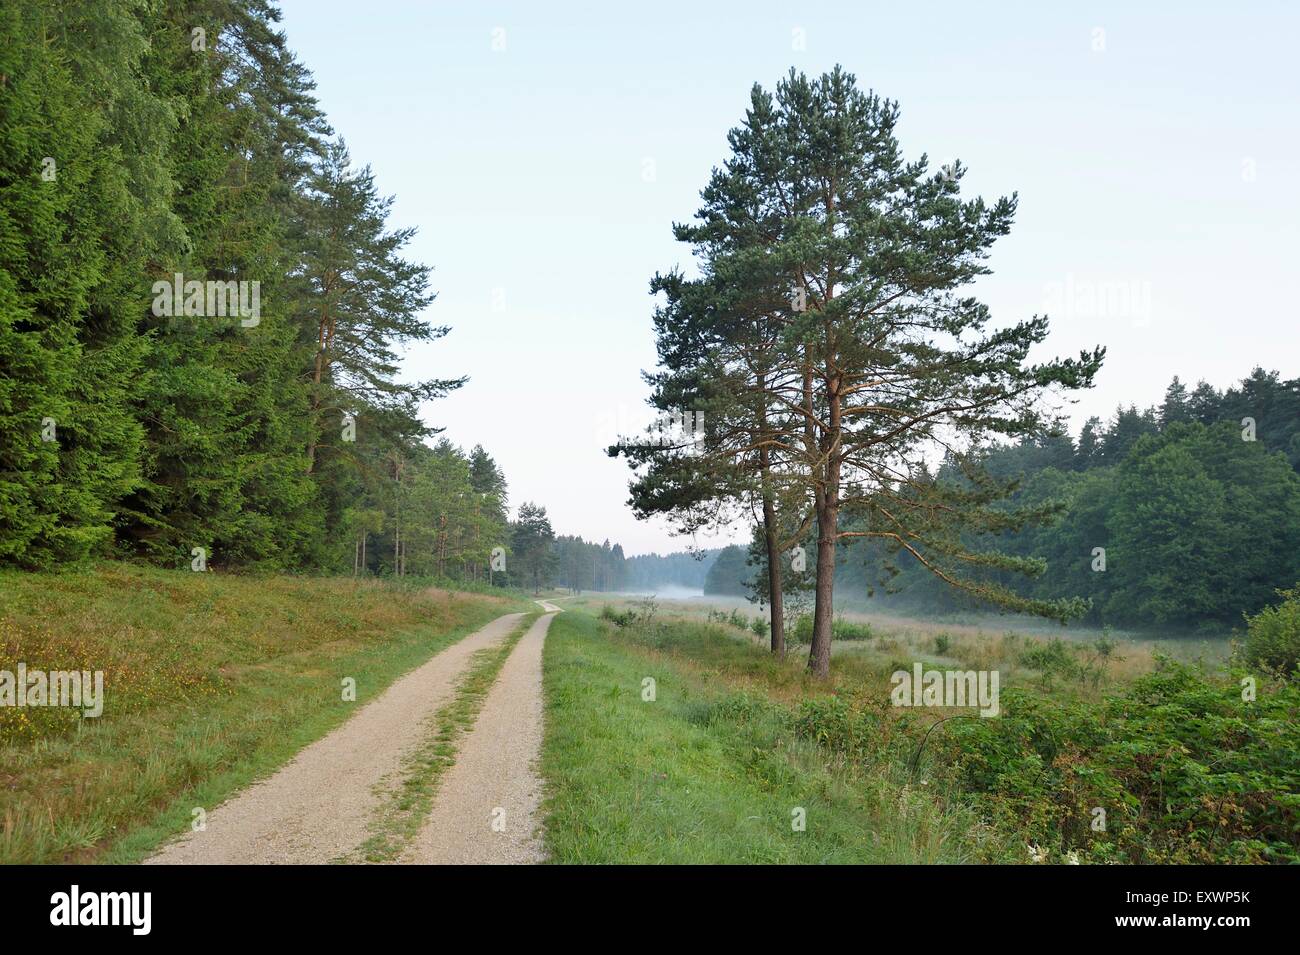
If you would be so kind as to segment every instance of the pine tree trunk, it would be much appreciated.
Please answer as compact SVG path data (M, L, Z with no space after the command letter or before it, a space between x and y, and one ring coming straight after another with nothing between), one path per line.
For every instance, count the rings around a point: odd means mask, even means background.
M771 652L780 659L784 659L786 650L784 628L781 557L778 546L775 510L770 496L765 495L763 504L764 520L764 531L768 568L768 580L771 638Z
M759 463L768 576L771 652L780 659L784 659L785 653L782 578L775 509L770 484L770 452L767 444L768 432L768 420L766 404L766 376L761 370L757 375L757 390L760 396L759 425L760 446L759 451Z
M815 677L822 679L829 678L829 671L833 616L833 594L839 500L840 458L841 398L837 391L838 381L828 381L828 419L826 436L823 442L823 453L825 482L817 494L818 542L814 620L808 667Z
M817 559L813 629L808 668L817 678L827 678L829 674L831 639L831 627L833 620L833 579L835 564L836 527L839 508L833 504L827 503L818 508L819 539Z
M319 430L319 417L321 402L321 389L328 350L332 344L333 332L333 318L328 314L326 306L322 305L321 312L318 323L318 348L315 358L313 372L313 386L310 407L311 432L307 452L308 461L307 474L313 473L318 444L317 437ZM329 281L328 276L325 293L329 294Z
M446 557L447 531L447 519L445 514L442 514L440 522L439 548L438 555L438 575L441 579L444 574Z

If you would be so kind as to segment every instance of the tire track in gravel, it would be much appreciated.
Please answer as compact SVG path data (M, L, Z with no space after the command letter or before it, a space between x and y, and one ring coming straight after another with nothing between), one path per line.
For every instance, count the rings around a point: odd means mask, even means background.
M367 825L378 806L377 783L401 769L404 755L420 742L425 720L451 698L474 653L500 641L516 627L525 614L513 613L501 617L445 649L399 680L325 737L301 750L293 760L269 777L249 787L207 814L205 831L187 833L146 860L146 864L324 864L358 847L369 836Z
M473 729L461 743L456 761L443 779L428 818L402 861L420 864L510 864L542 862L545 858L538 814L543 785L538 771L543 735L542 649L554 612L538 619L515 647L483 705Z

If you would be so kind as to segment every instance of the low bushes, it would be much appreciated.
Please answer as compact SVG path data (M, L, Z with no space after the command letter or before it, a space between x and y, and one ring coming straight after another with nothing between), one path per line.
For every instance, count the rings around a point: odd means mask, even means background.
M1016 828L1035 844L1090 861L1143 863L1300 862L1300 688L1283 683L1260 689L1257 700L1245 702L1241 685L1233 681L1212 681L1193 668L1162 659L1158 670L1099 704L1046 699L1014 690L1003 693L1001 719L953 721L932 745L955 779L1000 826Z
M856 622L837 617L832 620L832 640L872 640L875 635L869 624ZM791 631L792 642L805 644L811 642L813 623L812 615L804 614L798 617Z
M877 774L909 779L970 808L1000 835L1003 845L1025 847L1023 859L1056 862L1159 864L1300 862L1300 687L1281 682L1260 687L1256 700L1245 701L1239 682L1209 678L1201 670L1162 658L1158 670L1099 703L1054 698L1015 689L1002 692L1000 718L957 717L937 725L932 713L896 709L874 696L822 695L784 706L749 693L730 695L714 705L707 719L746 723L761 720L780 727L782 735L816 745L828 756Z
M1246 616L1247 631L1244 641L1237 647L1237 661L1247 668L1264 670L1285 678L1292 678L1300 664L1300 582L1294 588L1277 592L1283 599L1279 605L1265 608L1253 616Z

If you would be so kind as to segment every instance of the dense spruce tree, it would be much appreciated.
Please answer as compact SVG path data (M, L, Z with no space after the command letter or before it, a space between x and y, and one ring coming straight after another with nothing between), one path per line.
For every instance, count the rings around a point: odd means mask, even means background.
M297 259L283 238L291 191L305 170L304 152L324 128L303 81L270 23L271 12L262 4L218 3L202 9L175 2L150 22L150 55L143 66L155 89L183 108L166 152L171 179L176 185L173 207L186 232L185 244L160 257L150 279L245 282L258 288L259 314L251 319L147 313L141 320L149 345L139 385L140 416L146 426L145 482L124 504L124 536L156 558L188 561L191 547L204 545L215 565L297 566L317 559L324 527L315 488L303 472L308 420L297 329L285 277Z
M160 157L175 118L170 106L149 89L139 70L148 46L133 4L102 0L83 4L6 3L0 14L0 368L0 559L36 568L81 559L110 542L116 502L138 481L140 426L128 407L143 347L135 332L135 317L148 299L140 278L153 251L174 242L181 233L168 205L171 185Z

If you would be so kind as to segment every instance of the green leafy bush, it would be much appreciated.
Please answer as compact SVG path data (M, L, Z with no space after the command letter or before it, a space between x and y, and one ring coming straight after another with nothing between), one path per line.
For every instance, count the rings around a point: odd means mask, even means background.
M746 630L750 629L751 625L747 616L735 608L729 611L713 610L708 611L707 620Z
M879 718L851 706L847 700L837 695L802 700L794 712L793 726L797 736L853 757L858 757L872 750L879 735Z
M837 618L832 623L832 635L835 640L868 640L873 638L874 634L869 624L865 623L859 623Z
M1076 668L1075 658L1062 640L1053 639L1045 643L1039 643L1028 646L1019 654L1018 662L1023 666L1039 671L1045 675L1056 675L1069 676L1073 674Z
M1247 668L1266 670L1286 678L1293 676L1300 665L1300 582L1293 589L1276 591L1283 600L1279 605L1267 607L1253 616L1246 616L1247 632L1244 642L1237 649L1237 661Z
M832 622L832 639L837 640L869 640L875 636L869 624L850 621L840 618L835 618ZM807 643L811 642L813 623L812 615L807 614L801 614L790 632L791 642L798 643Z
M1300 686L1281 684L1248 704L1235 681L1212 681L1198 670L1162 659L1158 670L1101 704L1052 700L1013 690L1002 693L1002 718L952 722L932 744L959 784L995 824L1020 832L1027 841L1096 862L1113 861L1139 864L1300 862Z
M636 612L630 609L620 611L616 610L610 605L607 604L602 607L600 614L600 619L610 622L621 628L626 627L636 622L637 618Z

